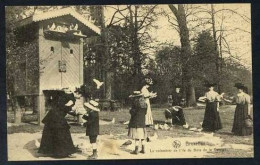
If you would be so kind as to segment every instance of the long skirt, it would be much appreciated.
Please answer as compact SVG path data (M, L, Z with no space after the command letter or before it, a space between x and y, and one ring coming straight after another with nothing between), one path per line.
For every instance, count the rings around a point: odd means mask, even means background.
M145 116L145 125L148 126L153 125L153 120L151 108L150 102L148 98L144 101L146 101L147 107L147 112Z
M135 139L146 139L147 137L147 133L146 128L129 128L128 135L130 138Z
M50 155L56 157L65 157L76 152L76 150L73 144L73 143L70 132L68 127L60 128L51 128L45 125L43 131L42 138L39 150L38 152L41 153Z
M203 130L206 131L214 131L218 130L222 128L221 120L219 114L219 112L217 110L217 102L207 102L206 105L204 119L202 126Z
M249 127L246 127L245 124L245 119L247 118L248 114L248 105L246 104L237 104L235 111L234 120L232 131L235 135L244 136L251 135L253 131L253 129Z

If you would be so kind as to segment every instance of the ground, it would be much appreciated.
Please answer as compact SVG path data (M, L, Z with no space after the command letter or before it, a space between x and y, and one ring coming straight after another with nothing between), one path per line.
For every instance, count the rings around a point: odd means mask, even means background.
M203 158L244 157L253 157L253 136L235 136L231 134L235 106L231 105L221 106L220 113L223 129L212 134L200 132L195 132L185 128L176 126L169 130L164 130L160 129L156 130L152 129L152 128L148 130L151 137L152 141L146 144L146 154L133 155L129 152L134 149L134 144L126 146L122 146L123 143L129 140L127 136L127 125L122 124L131 118L127 109L122 109L121 111L111 112L100 112L100 134L98 142L99 159L116 159L161 158ZM37 122L24 123L18 126L11 123L13 120L13 114L9 112L8 115L8 160L49 160L55 158L46 157L37 153L37 144L41 139L41 132L44 127L34 124ZM65 158L68 159L78 160L86 159L91 153L91 147L88 139L85 135L85 128L75 123L72 117L68 117L68 120L71 126L70 132L71 131L74 144L78 146L83 151L80 153L75 153L73 158ZM196 108L186 108L184 111L186 119L190 127L201 128L200 122L202 122L204 115L204 107L198 107ZM161 105L153 105L152 110L155 123L163 124L165 120L163 113L166 107ZM24 118L24 122L29 119L30 115ZM115 117L115 122L114 124L110 122Z

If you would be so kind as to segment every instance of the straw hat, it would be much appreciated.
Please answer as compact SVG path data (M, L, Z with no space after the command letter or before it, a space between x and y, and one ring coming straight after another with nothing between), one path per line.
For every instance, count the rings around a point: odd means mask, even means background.
M208 82L204 85L207 87L213 87L217 85L216 83L210 83Z

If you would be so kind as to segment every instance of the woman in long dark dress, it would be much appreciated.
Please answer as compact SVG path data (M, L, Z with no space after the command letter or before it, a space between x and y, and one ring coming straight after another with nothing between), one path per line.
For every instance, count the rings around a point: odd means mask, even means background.
M219 114L219 103L221 98L223 94L221 95L214 91L214 88L215 84L207 84L207 86L209 89L209 90L205 95L206 101L206 105L204 118L202 126L203 130L203 131L212 132L213 132L222 128L221 120Z
M244 92L245 87L244 85L240 83L236 83L235 86L238 90L238 94L235 96L234 100L236 104L235 114L234 117L234 121L232 131L235 135L244 136L251 135L253 131L252 128L253 127L247 127L245 124L245 120L248 118L250 118L250 96Z
M54 157L67 157L76 152L76 148L74 147L70 132L70 127L67 122L65 118L66 114L71 111L71 110L75 103L75 99L73 93L67 90L63 91L57 91L55 95L57 96L56 104L54 104L53 108L49 111L43 120L44 126L41 143L40 147L38 152L40 153L47 154Z

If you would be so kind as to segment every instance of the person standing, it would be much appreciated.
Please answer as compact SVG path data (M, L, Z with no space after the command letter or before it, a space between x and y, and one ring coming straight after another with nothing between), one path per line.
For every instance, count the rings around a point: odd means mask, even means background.
M135 91L134 94L129 96L132 100L132 105L130 110L131 118L129 124L128 136L133 139L135 140L135 150L132 152L130 153L134 154L138 154L139 152L139 146L141 143L142 148L140 152L141 153L145 153L145 139L147 138L147 134L145 122L145 117L147 110L147 105L144 98L142 93L139 91Z
M241 83L236 83L235 86L238 90L238 92L234 99L235 104L236 102L236 107L234 117L234 119L232 131L235 135L242 136L244 136L251 135L253 131L251 126L247 126L245 122L246 119L251 119L250 112L250 97L245 91L247 88Z
M172 96L172 106L178 106L182 107L185 106L185 100L181 92L180 91L180 86L176 86L175 91Z
M208 83L206 86L208 87L209 91L205 94L206 104L205 112L204 117L203 123L202 125L203 131L212 132L223 128L222 127L221 120L219 114L219 103L224 94L223 92L220 96L216 91L215 93L214 89L215 83Z
M145 85L142 87L141 92L143 94L145 101L147 105L147 111L145 117L145 124L147 127L151 127L149 126L153 125L153 120L151 108L150 102L150 98L153 98L157 96L157 93L149 92L148 88L153 84L153 82L151 78L145 78ZM150 141L149 137L147 137L147 141L149 142Z
M90 142L92 146L93 153L90 157L89 155L89 159L97 159L98 156L97 151L97 143L96 145L97 138L99 134L99 113L100 109L98 107L99 103L93 100L88 101L90 102L84 103L85 108L86 106L87 113L83 115L83 119L86 120L86 136L89 136Z
M40 153L51 155L51 156L61 158L70 156L78 150L74 147L70 131L69 132L70 127L65 118L65 117L72 109L75 103L75 98L72 92L67 88L62 90L53 91L53 98L55 98L54 102L56 102L52 108L47 114L42 121L44 123L44 127L40 147L38 151Z

